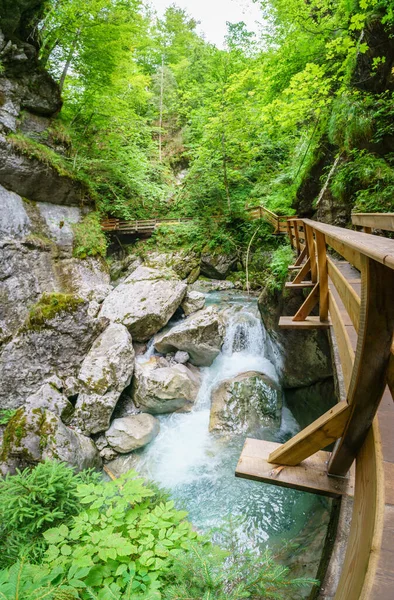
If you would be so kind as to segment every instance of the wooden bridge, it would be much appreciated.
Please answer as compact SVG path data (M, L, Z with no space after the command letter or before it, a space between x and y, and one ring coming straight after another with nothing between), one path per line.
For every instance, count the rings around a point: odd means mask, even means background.
M102 230L107 233L130 234L140 234L147 235L151 234L161 225L166 225L175 226L187 222L193 221L193 218L165 219L133 220L123 220L115 218L108 218L101 221ZM247 210L251 219L263 219L270 223L274 229L274 235L283 234L287 234L287 220L293 217L279 216L264 207L259 206L257 207L252 207Z
M304 288L310 292L296 314L280 317L280 327L298 330L321 328L327 329L332 339L341 393L339 403L283 445L247 439L236 470L237 476L337 497L345 495L354 497L353 514L345 559L334 600L392 600L394 596L394 369L393 343L394 321L394 241L385 238L320 223L307 219L294 218L287 221L287 231L298 258L290 269L295 276L286 288ZM393 229L394 215L360 215L353 215L353 224L365 228ZM334 442L333 452L322 451ZM311 314L318 305L318 314Z

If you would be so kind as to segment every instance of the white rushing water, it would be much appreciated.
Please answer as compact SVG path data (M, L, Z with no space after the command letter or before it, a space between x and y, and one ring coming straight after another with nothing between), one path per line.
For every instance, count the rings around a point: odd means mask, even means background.
M189 413L175 413L160 417L161 429L157 438L141 452L141 460L138 467L140 472L169 491L179 506L186 508L193 523L202 531L217 526L228 514L245 517L245 531L257 532L258 541L264 543L281 534L290 538L305 523L305 515L315 501L313 496L262 484L236 479L233 474L246 436L223 437L209 433L209 424L211 392L222 381L248 371L262 372L278 382L278 376L275 366L267 357L269 342L258 314L256 302L245 298L227 298L224 307L220 293L208 298L223 307L227 323L224 343L222 351L211 366L202 369L202 385L193 410ZM264 430L264 439L281 440L297 431L297 425L288 409L284 408L281 427L272 431ZM150 346L143 360L152 354L153 350Z

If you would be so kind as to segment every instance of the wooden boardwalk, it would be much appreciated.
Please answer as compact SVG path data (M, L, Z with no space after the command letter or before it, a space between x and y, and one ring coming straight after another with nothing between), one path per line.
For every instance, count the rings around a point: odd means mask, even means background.
M305 287L309 293L296 315L281 318L280 325L284 328L310 329L319 326L329 329L336 342L342 386L341 398L336 406L284 444L273 447L269 443L247 440L237 468L236 475L331 495L354 494L354 507L346 555L334 600L392 600L394 596L394 359L392 351L394 324L394 241L306 220L295 219L289 223L289 235L298 257L292 272L295 276L289 287ZM333 452L324 459L321 450L336 441ZM328 246L345 260L334 259L327 251ZM319 317L310 317L310 311L319 304ZM354 487L350 470L355 459Z

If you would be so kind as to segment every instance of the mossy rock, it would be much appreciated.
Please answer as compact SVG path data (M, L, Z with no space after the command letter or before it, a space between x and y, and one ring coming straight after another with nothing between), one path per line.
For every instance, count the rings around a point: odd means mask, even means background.
M26 329L40 329L44 326L46 322L52 319L62 312L72 313L76 311L80 305L84 303L83 299L72 294L51 293L47 294L44 294L36 304L31 307L25 326Z

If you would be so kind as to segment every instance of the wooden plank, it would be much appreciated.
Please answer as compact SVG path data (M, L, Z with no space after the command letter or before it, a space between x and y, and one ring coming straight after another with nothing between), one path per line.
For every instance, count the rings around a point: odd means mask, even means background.
M320 231L325 234L327 243L336 250L357 268L357 255L361 254L389 267L394 269L394 240L354 231L314 221L305 218L303 223L310 226L314 229ZM337 247L343 249L347 252L348 256L344 254L333 245L336 243ZM347 256L354 257L351 259Z
M305 300L294 316L292 321L304 321L310 314L313 309L319 301L319 283L316 283L310 293Z
M344 429L349 417L350 411L349 407L344 400L336 405L273 452L269 457L269 462L287 465L296 465L316 452L328 446L342 436Z
M312 283L314 282L307 281L303 281L303 282L295 284L291 282L286 282L284 287L289 289L292 288L296 289L299 288L308 288L313 287L317 284Z
M356 330L358 332L360 313L360 305L361 301L358 295L332 260L333 259L327 258L328 266L328 273L335 287L338 292Z
M394 231L394 213L352 213L351 217L353 225L373 229L379 229L387 231Z
M328 283L327 260L325 237L321 232L317 231L315 232L316 242L318 274L319 286L319 316L322 321L326 321L328 317L328 305L329 301L328 294Z
M325 452L318 452L297 466L289 467L282 467L268 462L268 456L276 450L280 444L247 438L236 469L235 476L260 481L279 486L286 487L332 497L339 497L343 495L354 495L354 478L352 474L348 479L341 478L334 478L327 476L326 470L329 453Z
M299 272L296 276L293 281L293 283L299 283L304 280L310 271L311 270L310 263L310 259L309 257L301 268Z
M353 350L351 342L337 303L331 290L329 293L329 301L330 315L338 347L346 392L348 392L352 376L355 354Z
M310 226L305 226L306 239L306 243L308 255L310 259L311 273L311 278L312 282L317 282L317 269L316 252L314 238L313 234L313 230Z
M394 288L394 271L382 264L364 256L364 265L362 271L363 280L358 341L353 371L348 393L348 402L352 407L352 411L340 444L333 454L329 467L329 473L336 475L342 475L346 474L365 440L377 411L385 388L392 346L394 326L394 304L392 296Z
M300 330L304 329L308 330L313 329L328 329L330 326L330 321L324 322L320 321L320 317L309 316L303 321L294 321L292 316L281 316L279 320L279 329L296 329Z

